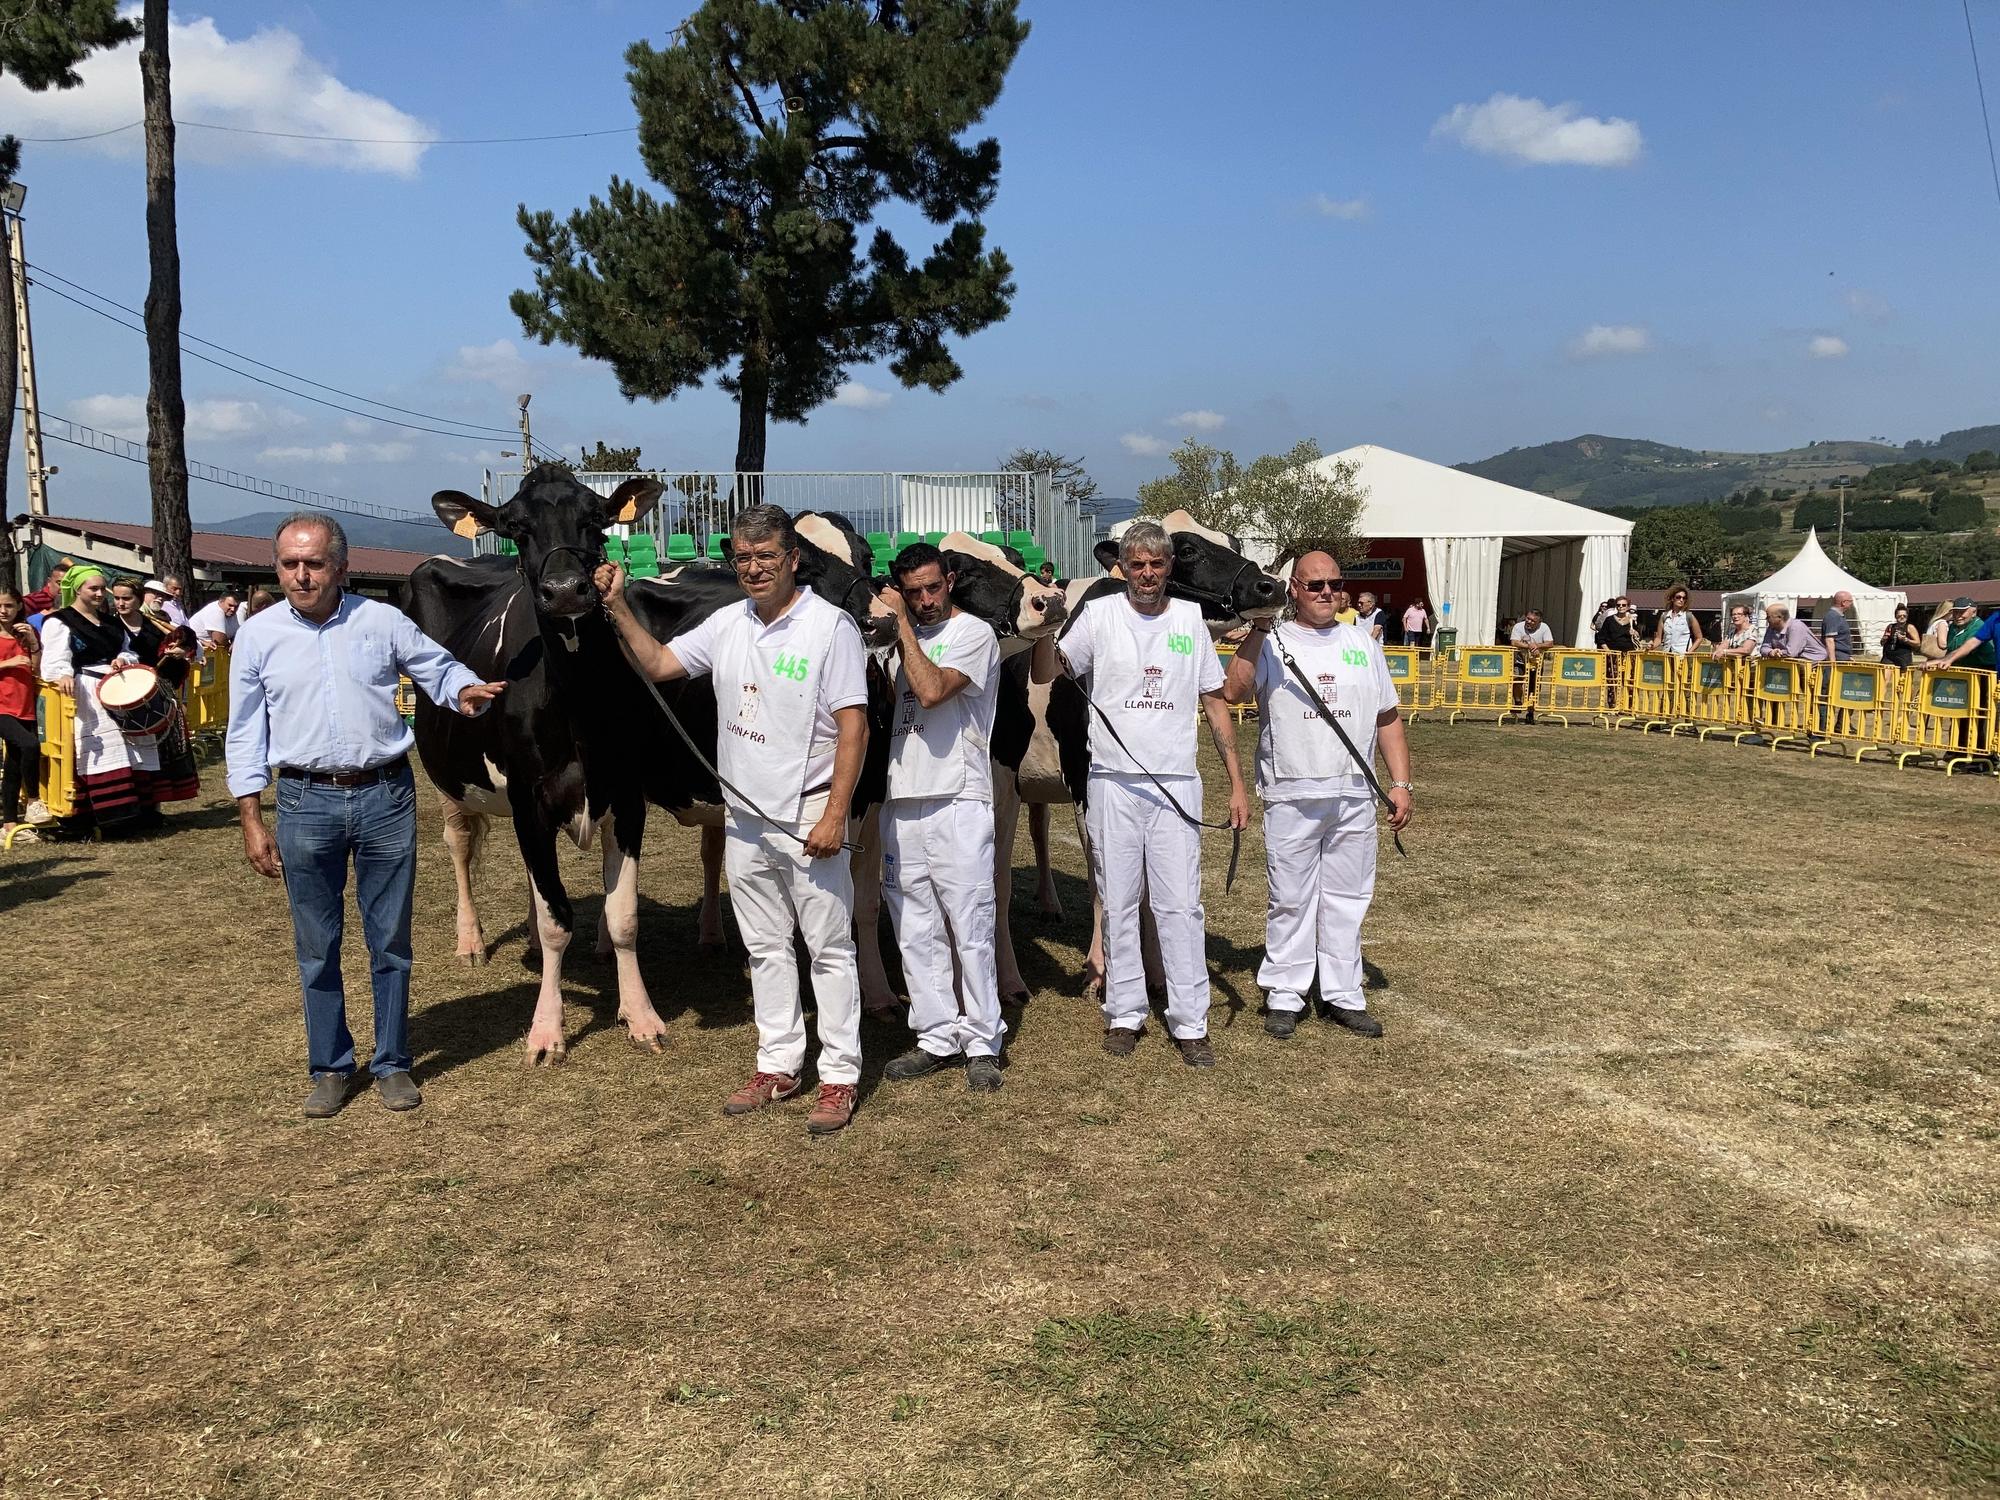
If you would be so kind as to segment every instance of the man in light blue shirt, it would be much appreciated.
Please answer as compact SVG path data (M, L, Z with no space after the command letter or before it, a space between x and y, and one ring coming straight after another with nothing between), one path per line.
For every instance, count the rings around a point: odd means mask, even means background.
M437 703L476 716L504 689L504 683L484 684L397 609L345 592L348 541L332 517L302 511L286 518L275 536L276 565L287 605L263 611L238 630L232 661L226 781L238 804L247 860L261 875L285 879L303 993L312 1089L304 1110L310 1119L338 1113L356 1073L355 1048L346 1024L340 958L348 861L352 858L371 971L376 1042L371 1066L383 1104L394 1111L415 1108L422 1098L410 1075L407 1027L415 853L415 792L408 755L415 738L395 707L399 674L405 674ZM263 822L260 794L277 776L276 838Z

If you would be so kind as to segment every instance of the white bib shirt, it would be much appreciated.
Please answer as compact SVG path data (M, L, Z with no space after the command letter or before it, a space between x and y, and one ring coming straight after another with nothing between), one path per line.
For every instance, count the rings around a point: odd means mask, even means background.
M1145 765L1138 765L1107 732L1095 712L1090 723L1091 774L1138 778L1148 771L1160 777L1196 777L1198 696L1221 689L1224 673L1197 603L1170 599L1159 616L1143 616L1122 593L1091 601L1062 638L1060 648L1072 674L1083 680L1089 697Z
M867 704L866 655L857 625L843 612L802 586L789 610L766 626L749 600L719 611L666 643L689 677L712 675L718 714L717 766L724 778L739 788L743 798L724 793L730 808L747 813L744 797L775 822L797 822L805 794L831 782L837 741L836 710Z
M999 676L997 636L987 624L959 610L934 627L914 629L927 657L940 668L959 671L967 678L967 686L934 708L923 708L912 689L899 652L894 681L896 701L891 722L887 801L951 797L986 802L992 801L990 737L996 711Z
M1353 753L1341 742L1281 658L1275 636L1267 636L1256 664L1255 690L1259 711L1257 786L1266 803L1326 798L1366 798L1373 795ZM1285 646L1365 761L1372 764L1379 715L1399 702L1381 645L1364 628L1340 624L1318 631L1288 620L1277 628Z

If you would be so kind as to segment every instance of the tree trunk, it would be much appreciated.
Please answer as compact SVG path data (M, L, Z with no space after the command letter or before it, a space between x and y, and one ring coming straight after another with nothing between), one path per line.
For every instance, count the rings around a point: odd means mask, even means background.
M7 512L8 472L14 425L14 410L18 395L18 333L14 311L10 261L7 267L7 284L0 288L0 586L24 589L26 581L20 574L10 521ZM4 239L4 229L0 229L0 239Z
M737 509L762 502L764 497L763 473L766 467L767 418L769 390L768 370L760 354L751 351L744 354L739 379L739 427L735 463L739 475L754 475L758 477L738 481Z
M145 0L141 58L146 149L146 212L150 281L144 309L149 362L148 417L148 456L151 487L154 567L158 575L179 577L186 589L185 604L190 609L200 602L193 567L180 350L181 297L175 195L175 128L172 116L167 0Z

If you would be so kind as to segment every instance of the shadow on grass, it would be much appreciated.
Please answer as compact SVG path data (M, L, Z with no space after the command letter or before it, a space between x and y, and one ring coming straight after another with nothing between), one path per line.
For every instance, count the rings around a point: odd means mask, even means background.
M8 859L0 863L0 907L15 907L29 902L52 899L65 893L78 882L104 879L110 872L88 859L72 855L52 854L32 858Z

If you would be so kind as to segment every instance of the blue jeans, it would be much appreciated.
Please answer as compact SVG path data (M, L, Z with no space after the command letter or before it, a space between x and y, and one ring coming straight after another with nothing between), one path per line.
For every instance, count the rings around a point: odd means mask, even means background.
M354 1042L346 1023L341 957L348 864L351 855L370 966L374 1008L374 1051L370 1070L378 1077L411 1068L407 1034L415 848L415 796L413 775L407 766L388 780L348 789L283 776L276 781L276 840L283 865L302 987L311 1073L351 1074L356 1066Z

